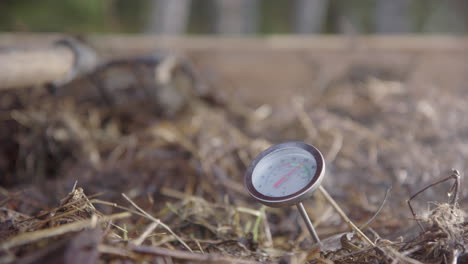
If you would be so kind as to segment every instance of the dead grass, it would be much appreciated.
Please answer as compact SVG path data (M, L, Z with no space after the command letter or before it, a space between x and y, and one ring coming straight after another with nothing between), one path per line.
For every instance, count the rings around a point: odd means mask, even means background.
M418 217L426 229L420 233L405 204L410 195L441 176L463 157L464 146L458 146L466 137L464 130L464 97L453 92L430 90L425 94L416 89L410 91L405 80L394 76L389 79L364 71L357 80L345 74L316 94L317 104L311 104L299 97L287 99L294 117L285 121L274 107L267 105L254 109L238 103L216 100L208 94L188 93L184 105L169 113L140 106L138 102L159 104L137 93L148 80L130 85L117 91L105 90L117 101L109 102L100 93L75 95L76 87L96 91L96 78L107 78L100 75L77 81L54 95L46 89L19 90L15 92L2 92L0 104L0 141L1 205L0 232L1 244L0 263L60 262L75 263L119 262L142 263L306 263L453 263L466 260L465 247L467 243L464 200L448 203L442 200L448 189L431 188L417 207ZM324 197L319 194L305 204L324 243L322 250L314 248L307 232L294 208L273 209L260 206L247 195L242 184L245 167L255 155L273 143L285 140L292 137L314 144L324 152L329 170L325 184L347 215L360 226L379 212L365 232L375 247L363 241L348 228ZM388 203L379 211L390 181L394 184ZM189 77L180 82L165 82L165 89L176 89L169 84L178 83L187 88ZM439 199L438 203L426 210L427 202ZM133 75L139 67L153 67L146 65L128 68Z

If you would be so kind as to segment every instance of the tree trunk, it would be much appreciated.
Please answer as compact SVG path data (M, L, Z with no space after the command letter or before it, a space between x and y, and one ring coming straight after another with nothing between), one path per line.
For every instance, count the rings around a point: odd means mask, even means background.
M407 0L395 0L391 1L387 0L378 0L376 10L376 33L406 33L410 31L410 19L409 12L411 1Z
M182 34L186 32L187 25L190 11L191 0L152 0L151 2L150 21L147 27L147 33L157 34L174 35L178 35Z
M218 34L227 35L231 35L252 34L257 32L258 26L258 12L259 0L217 0L216 3L217 16L216 31Z
M466 12L464 8L466 5L466 1L458 1L453 0L449 1L441 1L431 2L431 8L427 17L425 24L423 26L423 32L436 33L446 32L453 33L465 33L468 28L468 23L466 23Z
M329 2L328 0L296 0L294 12L293 16L294 20L294 32L300 34L307 34L320 33L322 29L323 22L326 17L327 10Z

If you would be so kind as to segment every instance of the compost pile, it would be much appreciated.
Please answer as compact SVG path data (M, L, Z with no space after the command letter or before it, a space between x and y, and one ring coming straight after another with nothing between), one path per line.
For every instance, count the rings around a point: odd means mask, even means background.
M196 67L187 60L168 55L146 59L121 60L105 64L92 73L59 87L48 86L2 91L0 95L0 219L1 263L291 263L453 263L466 261L467 225L465 218L466 200L453 198L465 185L451 187L459 175L452 166L462 174L468 153L468 114L466 93L428 87L408 87L407 77L388 69L365 68L355 64L309 98L291 95L288 99L288 118L282 118L279 110L270 105L251 106L221 98ZM304 203L324 243L321 250L314 246L295 208L276 209L263 207L248 196L243 185L243 174L250 161L265 148L288 139L305 141L321 149L327 162L325 186L349 216L375 244L371 246L353 232L319 193ZM414 200L415 218L407 207L406 200L420 189L451 175L455 176L440 184L429 188Z

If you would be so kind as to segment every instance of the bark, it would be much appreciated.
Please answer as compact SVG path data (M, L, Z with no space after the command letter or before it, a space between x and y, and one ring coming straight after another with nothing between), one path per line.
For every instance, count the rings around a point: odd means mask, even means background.
M190 12L191 0L152 0L151 6L150 17L150 21L147 28L147 33L158 34L173 35L177 35L184 34L186 31Z
M217 14L216 31L218 34L227 35L233 35L252 34L257 32L258 28L258 14L259 0L216 0L216 6Z
M411 1L407 0L395 0L391 1L387 0L378 0L376 10L376 31L379 33L406 33L410 31L410 7Z
M293 18L294 16L294 32L300 34L305 34L320 33L325 20L328 6L329 2L328 0L296 0L296 3Z

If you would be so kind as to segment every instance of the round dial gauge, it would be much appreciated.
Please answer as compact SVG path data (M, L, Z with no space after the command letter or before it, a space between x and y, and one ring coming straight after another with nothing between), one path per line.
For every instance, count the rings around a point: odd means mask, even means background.
M295 204L310 196L312 192L319 186L324 174L324 162L323 157L319 151L314 147L301 142L288 142L271 147L260 154L256 157L247 170L245 177L245 184L250 194L259 201L267 205L275 207Z

